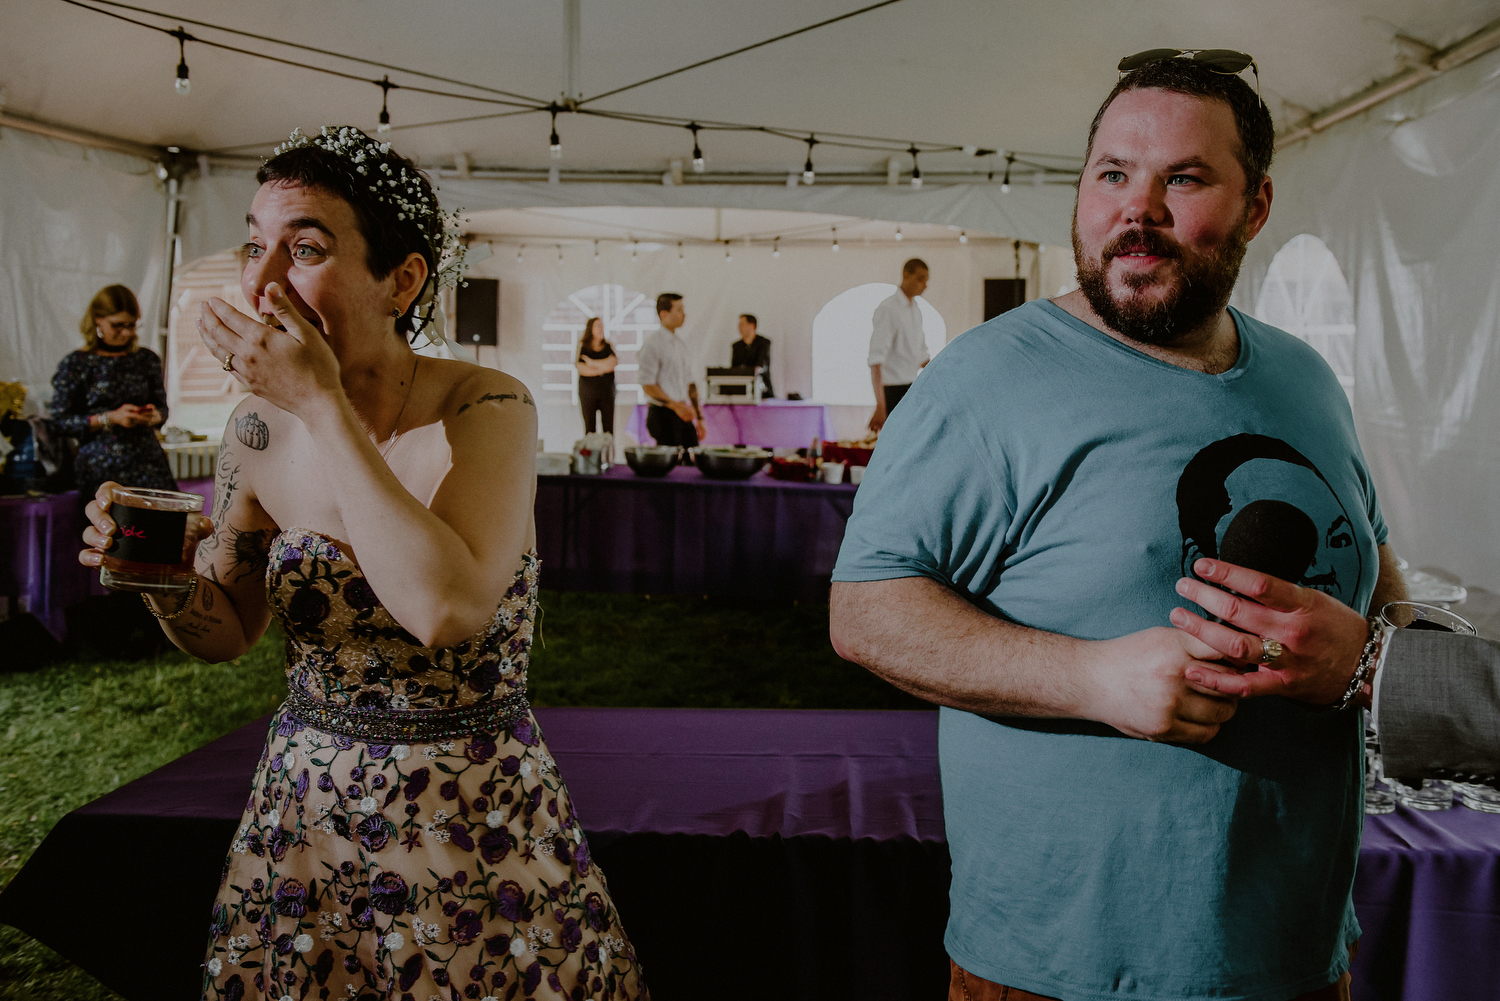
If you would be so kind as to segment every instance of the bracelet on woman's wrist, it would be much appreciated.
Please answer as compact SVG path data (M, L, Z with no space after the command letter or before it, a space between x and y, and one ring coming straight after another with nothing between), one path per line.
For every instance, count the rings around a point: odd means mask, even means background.
M176 611L169 614L159 613L151 603L147 594L142 592L142 599L151 614L160 620L169 621L177 618L186 612L192 603L198 586L199 577L195 572L192 576L182 604Z

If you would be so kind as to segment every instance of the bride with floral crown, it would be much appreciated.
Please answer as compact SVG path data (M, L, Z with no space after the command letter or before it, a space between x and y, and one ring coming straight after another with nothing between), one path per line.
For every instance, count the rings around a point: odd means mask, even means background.
M526 699L528 657L538 605L533 502L536 407L524 384L499 371L414 353L408 339L432 320L438 286L456 281L463 267L457 231L416 165L355 128L324 128L316 138L296 133L262 166L248 220L241 290L259 315L247 317L219 298L206 303L197 322L204 342L251 393L230 419L217 469L212 517L194 521L195 575L187 593L146 599L174 644L211 662L237 658L259 639L274 614L286 633L289 697L273 718L210 918L203 997L217 1001L356 998L407 1001L549 997L630 999L647 997L634 954L583 832L582 824ZM116 533L106 483L90 506L82 562L95 566Z

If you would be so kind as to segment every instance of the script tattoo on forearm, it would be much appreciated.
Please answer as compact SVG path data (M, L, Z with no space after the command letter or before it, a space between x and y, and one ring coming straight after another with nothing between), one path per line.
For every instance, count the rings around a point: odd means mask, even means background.
M242 416L235 421L235 430L237 439L246 446L256 450L266 450L269 440L269 429L267 424L258 417L258 413L254 412Z
M494 402L498 403L508 400L520 400L523 404L535 407L534 402L530 396L524 392L519 394L513 393L486 393L472 404L466 403L460 407L457 413L462 414L472 406L486 402Z
M230 555L232 562L230 583L233 584L253 575L264 575L269 561L269 548L274 534L269 530L243 530L227 524L226 529L230 535Z

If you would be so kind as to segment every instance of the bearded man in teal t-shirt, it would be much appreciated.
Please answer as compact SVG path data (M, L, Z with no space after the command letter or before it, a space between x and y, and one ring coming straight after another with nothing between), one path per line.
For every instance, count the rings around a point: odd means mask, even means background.
M953 868L946 946L953 966L949 997L1252 1001L1347 997L1350 955L1359 935L1350 895L1363 820L1360 717L1326 708L1340 692L1236 701L1189 681L1188 672L1222 671L1216 652L1169 624L1177 581L1201 556L1242 563L1328 593L1361 612L1403 594L1347 399L1328 366L1305 343L1226 306L1246 247L1270 214L1273 123L1257 96L1241 78L1192 58L1167 57L1125 74L1094 120L1073 227L1080 291L1018 308L958 337L929 364L885 429L859 491L834 575L831 633L837 650L897 685L941 705L939 736L946 827Z

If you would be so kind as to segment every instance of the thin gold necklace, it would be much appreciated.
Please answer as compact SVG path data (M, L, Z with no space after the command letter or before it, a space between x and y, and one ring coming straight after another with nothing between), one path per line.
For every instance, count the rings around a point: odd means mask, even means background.
M382 461L386 460L395 443L400 436L399 426L413 388L417 371L419 356L414 356L413 369L403 401L395 420L390 438L380 450Z

